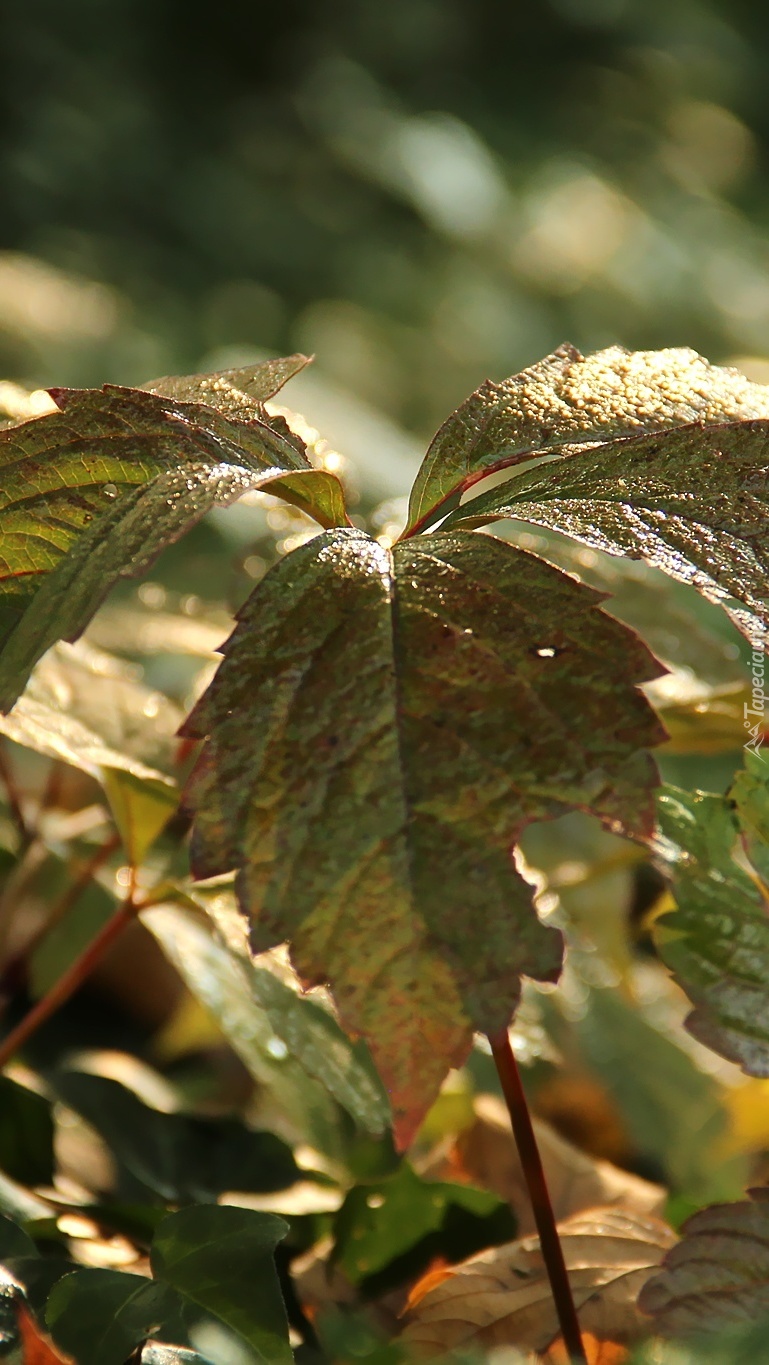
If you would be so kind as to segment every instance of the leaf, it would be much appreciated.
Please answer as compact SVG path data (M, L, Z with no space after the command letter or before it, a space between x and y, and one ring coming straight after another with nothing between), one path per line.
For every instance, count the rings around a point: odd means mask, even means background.
M195 874L204 878L239 866L238 895L252 922L251 944L257 953L289 937L296 971L309 984L329 982L345 1029L366 1038L391 1096L400 1143L406 1143L437 1093L446 1070L466 1057L474 1028L494 1032L507 1024L519 998L521 974L552 981L560 969L561 936L540 924L531 906L531 889L514 869L509 852L524 825L576 806L594 810L609 824L640 831L649 827L653 763L637 749L660 739L658 724L632 682L654 675L657 665L636 639L595 609L598 596L525 553L484 535L438 535L400 543L390 552L356 530L323 534L272 567L244 607L214 682L183 727L189 737L211 736L190 784L189 801L196 814L193 853Z
M76 646L58 644L36 667L25 692L7 716L0 715L0 734L47 757L67 763L92 776L104 789L131 862L137 864L178 806L178 788L172 775L177 745L175 735L183 712L165 696L145 686L128 666L80 641Z
M556 1312L537 1237L528 1237L506 1246L487 1251L448 1271L439 1283L421 1293L419 1284L413 1292L402 1340L417 1360L440 1358L444 1352L474 1346L488 1349L509 1344L525 1350L544 1351L559 1335ZM636 1306L637 1293L675 1239L669 1227L658 1221L610 1209L593 1209L558 1226L564 1257L582 1329L604 1340L625 1343L642 1334L644 1325Z
M632 1214L655 1215L662 1212L666 1196L664 1189L602 1160L593 1159L561 1137L547 1124L534 1119L534 1127L556 1220L564 1220L588 1208L600 1205L616 1207ZM503 1103L496 1096L483 1094L475 1097L475 1121L458 1136L452 1158L455 1177L458 1169L472 1182L493 1192L510 1203L516 1215L519 1234L527 1235L535 1230L531 1207L519 1156L511 1133L509 1116Z
M40 1094L2 1074L0 1078L0 1168L22 1185L52 1185L54 1169L54 1128L50 1102Z
M749 851L768 847L755 834L769 813L769 765L759 757L745 755L750 768L739 775L729 798L699 792L689 793L670 787L660 795L660 861L670 876L677 909L655 921L654 935L659 954L695 1007L686 1020L686 1028L703 1043L739 1065L749 1075L769 1078L769 921L766 894L748 867L734 860L742 819L751 819L752 833L744 832Z
M288 1232L288 1225L279 1217L232 1207L203 1206L186 1208L169 1216L159 1225L150 1255L154 1275L173 1287L183 1299L210 1314L244 1341L263 1365L291 1365L293 1357L288 1340L288 1327L273 1258L276 1245Z
M465 1184L421 1179L405 1161L392 1176L352 1187L334 1219L332 1265L338 1265L352 1284L363 1284L409 1254L408 1272L412 1277L436 1257L454 1260L467 1255L472 1241L476 1249L506 1240L518 1230L508 1210L503 1208L494 1193ZM407 1276L398 1274L398 1283Z
M632 353L617 345L586 357L568 343L530 368L498 384L488 380L439 428L414 482L409 507L409 534L446 512L447 501L493 471L563 451L564 447L583 446L651 433L695 422L705 424L769 417L769 394L764 386L753 384L737 371L713 366L688 348Z
M150 1337L168 1335L186 1344L190 1328L211 1316L252 1349L256 1360L264 1365L290 1365L293 1358L288 1342L288 1330L273 1259L274 1249L288 1225L271 1215L229 1207L206 1206L189 1207L166 1217L158 1227L150 1256L154 1279L108 1270L77 1270L56 1284L48 1300L47 1321L56 1341L74 1354L79 1365L122 1365L135 1347Z
M123 1365L135 1348L149 1336L154 1334L166 1320L175 1320L179 1310L177 1298L166 1285L135 1274L101 1269L78 1269L61 1279L51 1291L46 1312L47 1324L57 1344L74 1355L79 1365Z
M226 416L234 418L265 420L264 404L271 398L293 377L299 373L310 363L309 358L298 353L288 357L275 359L256 365L191 376L169 376L154 380L142 385L143 390L165 397L206 404Z
M133 389L108 386L103 390L53 390L61 411L0 431L0 672L0 709L8 710L19 695L36 660L58 639L75 640L116 580L140 574L166 545L177 539L215 504L227 505L248 490L266 488L298 506L327 526L346 522L341 484L331 473L313 469L298 440L278 419L232 417L207 405ZM244 383L258 383L258 375L249 369ZM272 366L272 379L279 388L280 377Z
M133 1092L112 1079L90 1073L58 1072L53 1079L57 1095L102 1135L114 1156L143 1184L169 1202L205 1202L229 1190L266 1192L287 1188L301 1175L289 1147L274 1134L250 1130L237 1120L163 1113L144 1104Z
M639 1302L640 1309L654 1318L655 1330L665 1336L707 1336L723 1330L749 1324L769 1314L769 1190L763 1187L749 1191L750 1200L716 1205L699 1211L684 1224L682 1239L666 1256L660 1271L643 1289Z
M141 1357L141 1365L210 1365L210 1362L197 1352L174 1346L166 1345L159 1342L150 1342L144 1347Z
M321 1107L321 1084L364 1130L378 1135L388 1127L390 1115L388 1099L371 1066L361 1057L361 1048L348 1039L330 1013L312 1001L306 999L268 970L231 951L187 913L175 906L160 906L142 913L142 920L180 972L190 990L210 1012L252 1075L265 1086L278 1085L290 1109L300 1096L317 1112Z
M766 629L769 580L767 513L769 506L769 424L757 421L704 427L700 424L566 453L557 462L543 463L481 496L449 516L443 526L475 526L509 516L567 534L582 543L612 554L642 558L679 581L693 584L706 598L723 604L746 635L758 639Z

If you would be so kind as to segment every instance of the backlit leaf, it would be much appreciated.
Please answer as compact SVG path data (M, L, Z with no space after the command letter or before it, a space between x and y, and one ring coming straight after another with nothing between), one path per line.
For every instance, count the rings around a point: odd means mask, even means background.
M111 587L121 577L137 575L150 564L162 548L179 537L215 504L225 505L250 490L266 488L297 505L328 527L346 521L341 484L331 473L313 469L300 443L284 422L259 416L245 389L246 415L232 416L207 404L139 390L107 386L104 390L54 391L61 410L0 432L0 706L7 711L19 695L36 660L58 639L75 640ZM286 376L272 365L265 388L274 392ZM244 383L260 386L251 368ZM238 384L229 376L231 390Z
M489 537L457 533L408 540L387 551L361 532L343 530L319 536L272 568L244 607L216 678L184 727L190 736L212 735L190 785L195 818L194 869L203 878L240 866L239 896L252 921L252 947L258 952L290 938L294 965L304 981L330 984L345 1028L366 1038L392 1097L400 1141L406 1142L433 1099L447 1068L464 1060L474 1028L493 1032L506 1025L518 1001L521 973L551 981L560 971L561 936L540 924L531 906L531 889L512 866L511 849L524 825L576 806L595 811L611 826L639 832L650 828L654 765L639 749L662 737L656 720L633 684L654 676L659 668L636 638L595 608L600 597L533 557Z
M26 690L8 715L0 715L0 733L17 743L89 773L104 789L131 862L137 864L178 805L178 788L171 774L178 742L174 736L183 712L168 699L144 685L125 664L81 642L74 646L59 643L37 666Z
M728 798L701 792L689 793L668 787L660 797L660 859L670 875L677 909L655 921L654 932L659 953L696 1008L686 1019L687 1029L708 1046L738 1064L750 1075L769 1078L769 921L765 891L743 861L735 858L739 833L743 832L747 849L757 862L767 858L767 846L762 837L769 811L769 763L760 756L746 755L747 769L739 775Z
M656 1330L666 1336L707 1336L725 1329L746 1325L769 1315L769 1190L764 1187L749 1191L751 1200L716 1205L699 1211L684 1224L682 1240L668 1252L659 1273L649 1280L641 1293L639 1305L644 1312L654 1317Z
M416 1286L402 1339L417 1360L442 1358L447 1351L476 1346L487 1350L506 1345L543 1352L559 1335L556 1312L537 1237L531 1237L485 1252L443 1273L438 1284L426 1282L426 1293ZM644 1323L635 1305L638 1292L675 1240L673 1232L661 1221L606 1208L590 1210L559 1225L561 1243L581 1327L603 1340L625 1342L642 1334Z
M584 358L574 347L566 344L534 366L498 384L488 380L446 420L433 441L413 485L409 509L409 528L425 525L449 510L451 494L457 496L492 471L575 447L660 431L694 422L710 424L739 419L769 418L769 390L750 382L738 371L714 367L688 348L630 353L617 345Z
M737 600L730 613L747 635L760 635L766 629L769 592L769 421L755 421L708 426L694 425L564 453L558 461L544 462L471 501L448 517L445 525L476 526L509 516L567 534L586 545L615 554L644 559L678 580L693 584L709 599L726 603Z

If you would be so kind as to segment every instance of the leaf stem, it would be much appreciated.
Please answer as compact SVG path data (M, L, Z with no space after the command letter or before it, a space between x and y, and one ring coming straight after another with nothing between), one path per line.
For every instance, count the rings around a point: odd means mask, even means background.
M103 843L97 847L87 861L82 864L79 870L52 908L46 919L29 937L12 959L5 965L0 983L0 989L4 982L18 980L24 964L37 949L50 932L68 913L87 889L93 879L112 854L120 847L121 839L118 834L113 834Z
M85 981L135 916L138 909L131 889L125 901L71 966L0 1044L0 1070L20 1050L39 1029L74 993Z
M587 1365L579 1323L541 1159L519 1070L506 1028L495 1035L487 1035L509 1113L526 1183L563 1340L571 1360L576 1365Z

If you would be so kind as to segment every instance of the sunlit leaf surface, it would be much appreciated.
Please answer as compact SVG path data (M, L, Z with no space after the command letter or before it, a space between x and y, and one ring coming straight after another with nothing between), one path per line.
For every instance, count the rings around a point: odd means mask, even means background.
M239 895L252 920L252 943L257 952L289 937L299 975L311 983L330 982L345 1027L367 1038L391 1094L400 1137L405 1142L433 1098L448 1066L464 1059L473 1029L496 1030L507 1023L518 1000L520 973L548 980L560 971L560 936L537 921L529 887L513 868L510 851L523 825L576 806L594 810L613 826L640 832L650 827L654 765L639 749L660 739L658 724L634 683L652 677L659 668L633 635L596 610L597 596L538 560L489 537L459 533L403 542L390 553L359 531L322 535L274 567L243 609L216 679L185 727L188 735L212 735L192 782L190 797L196 813L194 864L202 877L240 866Z

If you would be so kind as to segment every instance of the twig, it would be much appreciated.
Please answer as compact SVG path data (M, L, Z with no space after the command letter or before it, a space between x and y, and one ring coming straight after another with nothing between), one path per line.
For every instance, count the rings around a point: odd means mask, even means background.
M565 1347L574 1365L587 1365L579 1323L544 1172L518 1067L510 1042L507 1029L488 1037L509 1114L527 1187L546 1269Z
M21 795L10 763L2 745L0 745L0 779L4 785L11 815L20 837L22 846L26 847L32 842L33 832L30 828L24 815L21 802Z
M0 1070L20 1050L39 1029L74 993L90 975L135 916L139 907L134 903L134 888L130 886L127 898L116 912L107 922L79 957L0 1044Z

